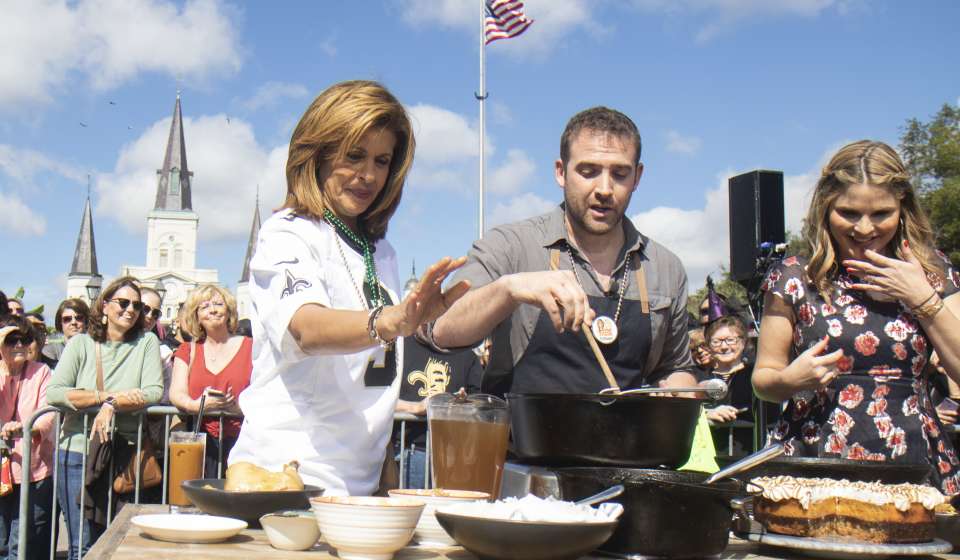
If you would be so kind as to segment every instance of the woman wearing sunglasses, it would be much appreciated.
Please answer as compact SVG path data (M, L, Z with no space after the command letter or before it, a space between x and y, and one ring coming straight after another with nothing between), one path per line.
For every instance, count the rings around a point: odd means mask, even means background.
M0 322L0 418L0 437L10 452L9 459L13 485L9 488L0 488L0 557L17 558L20 492L25 477L21 466L22 454L23 422L46 404L46 393L52 372L45 364L28 359L28 348L34 341L34 331L26 320L20 317L11 316ZM26 479L30 487L30 495L27 551L30 558L47 558L49 551L51 520L53 457L53 414L46 414L32 426L31 468Z
M77 298L69 298L61 302L54 317L54 329L62 335L62 340L53 340L43 346L42 353L52 362L54 367L59 360L67 343L76 335L85 332L89 315L89 308L84 300Z
M115 416L116 432L129 442L136 442L137 418L124 413L134 411L159 401L163 388L158 338L152 333L143 333L141 290L135 278L122 276L108 285L93 304L88 332L80 335L67 346L53 375L47 394L49 404L63 408L67 415L61 434L60 448L58 500L63 511L69 535L69 559L77 558L81 548L84 554L105 528L105 523L83 518L78 501L82 489L83 459L90 437L97 433L103 442L111 439L110 425ZM84 416L74 411L100 406L100 410L89 426L89 437L85 437ZM103 489L102 495L96 492L91 496L97 510L106 511L107 484L97 487ZM82 542L78 542L82 523Z

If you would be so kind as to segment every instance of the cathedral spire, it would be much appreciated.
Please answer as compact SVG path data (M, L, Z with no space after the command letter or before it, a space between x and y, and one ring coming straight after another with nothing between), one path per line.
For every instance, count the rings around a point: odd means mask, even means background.
M154 210L169 211L192 211L191 185L192 173L188 168L182 120L180 94L178 90L162 168L157 171L158 177L158 182L155 206Z
M93 227L90 194L90 176L88 176L87 196L83 212L80 229L70 272L70 276L84 276L99 277Z
M250 277L249 266L255 249L261 223L259 208L259 186L258 184L255 210L252 225L241 276L239 282L244 283L249 282L249 275Z

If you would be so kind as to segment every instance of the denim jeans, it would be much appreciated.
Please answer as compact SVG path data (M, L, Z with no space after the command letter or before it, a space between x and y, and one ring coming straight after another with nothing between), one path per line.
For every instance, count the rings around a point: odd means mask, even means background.
M28 524L27 541L27 557L31 559L47 560L49 556L52 522L52 476L29 484L29 509L31 517ZM19 512L21 484L16 484L9 495L0 497L0 559L18 559L19 522Z
M219 439L207 433L207 438L205 452L204 478L225 478L227 466L227 462L230 452L239 438L224 435L223 440L223 449L221 471L220 476L217 475L217 469L219 461Z
M103 532L105 527L89 520L85 519L79 505L79 496L82 491L83 461L83 454L79 452L70 452L61 450L58 465L58 502L64 516L64 520L68 531L69 543L68 560L76 560L79 556L81 549L84 556L92 545ZM78 548L78 542L82 526L82 539Z
M405 488L416 489L421 489L425 488L424 479L426 468L426 452L422 446L408 446L400 452L403 454L403 479Z

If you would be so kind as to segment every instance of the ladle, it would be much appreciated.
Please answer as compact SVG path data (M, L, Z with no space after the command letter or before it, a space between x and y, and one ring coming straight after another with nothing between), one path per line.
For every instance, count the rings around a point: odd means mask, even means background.
M711 484L718 481L751 469L760 464L784 454L784 446L778 443L770 445L752 454L747 456L716 472L705 480L703 484Z
M625 490L624 486L620 484L617 484L598 493L575 502L576 505L592 505L609 500L622 494Z

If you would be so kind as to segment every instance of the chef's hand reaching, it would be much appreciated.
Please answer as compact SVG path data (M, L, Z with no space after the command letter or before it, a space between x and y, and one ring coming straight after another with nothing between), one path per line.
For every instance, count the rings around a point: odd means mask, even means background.
M590 307L587 296L571 270L564 271L545 271L514 274L509 276L509 293L514 302L538 306L546 312L558 333L566 330L579 331L582 325L591 326L596 314Z

